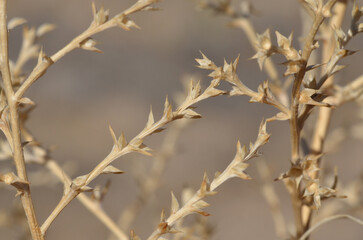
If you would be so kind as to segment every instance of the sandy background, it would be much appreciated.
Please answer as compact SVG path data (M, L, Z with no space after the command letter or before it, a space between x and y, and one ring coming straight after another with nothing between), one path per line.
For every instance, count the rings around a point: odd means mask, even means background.
M99 46L105 53L101 54L77 50L68 55L48 70L47 74L32 87L27 95L38 104L28 125L38 140L48 147L56 146L53 156L61 164L65 166L73 177L87 173L109 152L112 143L108 128L109 122L117 133L123 131L129 140L144 127L151 104L156 118L161 115L164 98L182 89L181 78L190 73L202 75L204 87L208 84L207 72L196 68L194 59L200 57L199 50L218 64L222 64L225 57L229 62L240 54L239 77L254 90L266 77L259 69L255 61L248 60L254 53L242 31L226 27L228 19L224 17L212 17L210 12L196 11L196 2L192 0L167 0L157 5L164 10L157 12L140 13L132 17L143 29L126 32L116 28L97 35L95 39L103 43ZM275 112L271 107L248 103L248 97L220 97L198 104L197 110L204 118L195 121L181 134L177 152L171 160L156 196L132 227L144 240L156 226L162 208L169 209L171 190L179 197L184 185L198 187L205 170L211 177L217 170L223 170L234 156L237 138L246 144L255 139L261 118L272 116ZM255 165L252 161L248 173L257 181L242 181L235 178L223 185L217 196L207 199L212 205L207 211L213 215L208 218L215 229L214 239L275 239L273 223L268 207L260 192L260 182ZM88 26L91 20L91 1L20 0L8 2L9 17L22 16L28 20L29 25L37 26L45 22L56 23L57 29L43 38L44 51L49 55L55 52ZM57 219L47 233L47 239L106 239L109 231L75 199ZM272 32L278 30L286 36L292 31L299 37L301 30L299 22L300 13L297 1L278 0L272 1L255 0L254 4L260 15L251 19L260 33L269 27ZM112 183L109 193L104 201L104 207L113 219L117 219L124 206L133 201L137 193L137 188L132 172L135 161L147 165L150 160L133 153L117 161L114 165L127 172L123 175L100 177L92 185L111 179ZM268 125L268 130L272 135L270 143L262 149L265 159L273 168L274 178L289 167L289 130L287 122L275 122ZM335 154L326 156L330 166L339 165L340 180L345 183L357 178L361 171L362 142L349 139L343 142ZM42 223L60 199L62 192L62 185L51 185L32 188L35 205L39 220ZM362 239L363 229L352 222L339 221L321 228L316 234L316 239ZM340 81L346 81L359 75L363 59L359 53L348 58L349 68L340 73ZM354 104L350 104L335 112L332 127L348 125L355 122L355 115L348 111L354 109ZM132 0L116 1L104 1L96 3L111 9L111 16L131 5ZM283 209L288 221L292 220L289 198L281 182L275 184L282 199ZM17 55L21 34L20 27L10 35L10 54L14 60ZM12 206L14 191L2 187L0 195L0 204L5 208ZM1 228L0 239L18 239L19 228ZM162 134L149 138L145 143L157 149L162 138ZM363 39L361 35L351 42L352 49L359 49ZM280 58L275 58L277 64L284 61ZM278 65L280 73L284 71L283 66ZM31 167L31 172L39 168Z

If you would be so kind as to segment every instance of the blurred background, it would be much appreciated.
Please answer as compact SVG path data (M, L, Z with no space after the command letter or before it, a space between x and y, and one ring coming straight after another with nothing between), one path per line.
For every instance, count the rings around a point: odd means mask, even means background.
M118 135L123 131L127 139L133 138L145 125L151 104L156 120L161 116L165 95L172 99L175 94L183 90L182 79L191 74L202 77L202 86L208 86L208 72L195 67L195 58L201 58L200 50L218 65L222 65L224 59L231 62L240 54L238 73L241 80L253 90L267 78L266 74L260 71L255 60L248 59L255 54L242 30L228 28L228 17L214 16L210 11L199 11L195 0L166 0L156 5L162 11L138 13L131 17L142 29L127 32L121 29L115 28L94 36L104 54L80 50L73 51L49 69L46 74L32 86L26 96L33 100L37 105L26 125L43 145L54 149L52 155L72 178L88 173L111 149L112 141L108 128L109 123ZM238 138L243 145L255 140L261 119L273 116L276 112L272 107L248 102L249 97L228 97L222 96L199 103L196 110L204 117L191 122L181 133L175 153L168 164L159 189L131 227L144 239L157 227L161 209L170 209L170 194L171 190L179 199L183 186L199 187L205 170L211 179L215 172L223 170L234 157ZM261 193L261 181L255 165L260 159L254 159L247 171L254 180L248 181L233 179L220 187L217 195L206 199L212 206L206 209L211 215L207 218L214 230L213 239L275 239L274 224L267 204ZM56 24L57 28L42 38L41 43L46 54L51 55L88 27L92 19L91 1L19 0L8 2L8 18L25 17L29 26L38 26L44 22ZM109 179L112 183L103 203L104 210L115 220L128 204L134 201L138 193L138 186L134 176L143 166L147 170L152 159L131 153L112 164L127 172L123 175L101 176L90 185L104 184ZM252 3L258 14L250 18L259 34L269 27L273 38L275 29L286 36L294 32L294 46L298 47L301 30L300 18L301 14L298 1L277 0L273 1L256 0ZM79 201L74 200L60 215L47 232L47 239L107 239L109 232ZM326 169L338 166L341 185L345 185L362 175L362 141L347 137L333 153L326 156ZM272 122L266 127L271 134L270 143L262 148L263 158L271 168L272 173L271 180L289 168L290 142L288 122ZM39 221L43 222L61 198L63 190L62 184L37 185L36 179L29 179L34 185L32 192ZM323 226L314 235L314 239L362 239L363 233L362 227L350 221L340 220ZM347 127L358 122L355 112L356 105L352 103L344 106L334 112L331 128ZM339 74L338 81L343 84L360 75L363 58L361 52L346 58L348 67ZM273 182L274 187L281 198L282 209L289 224L293 227L293 218L289 199L282 182ZM114 1L108 0L96 1L96 6L104 6L113 16L133 4L133 0ZM17 27L10 35L10 57L16 59L21 43L22 27ZM0 206L6 210L14 207L15 190L1 187ZM0 239L21 239L18 227L9 226L0 229ZM158 149L166 132L149 137L145 143L152 148ZM352 50L362 49L362 36L357 36L349 45ZM40 170L40 166L30 166L29 172ZM285 71L284 65L276 64L281 74ZM34 65L34 60L24 69L30 71ZM0 163L2 168L14 167L8 163ZM281 63L285 60L274 56L275 63ZM306 125L307 135L313 126ZM328 201L347 201L342 198ZM350 2L348 12L352 11ZM363 1L357 1L361 7ZM44 170L44 179L48 176ZM239 1L234 2L238 8Z

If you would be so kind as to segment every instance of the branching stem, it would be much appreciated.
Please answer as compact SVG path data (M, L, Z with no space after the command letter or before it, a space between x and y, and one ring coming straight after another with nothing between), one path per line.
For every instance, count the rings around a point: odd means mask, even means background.
M305 75L306 71L307 64L311 54L314 49L314 45L315 37L319 29L319 28L330 11L330 10L337 0L330 0L323 5L323 0L319 4L319 9L317 9L312 26L304 42L304 47L302 53L302 61L299 72L295 76L295 78L292 89L291 106L290 133L291 131L291 160L293 164L299 163L300 159L300 140L301 128L299 124L299 105L300 91L301 85ZM296 233L297 237L300 237L304 232L305 227L302 218L302 208L303 206L300 199L297 197L300 191L298 187L290 194L292 194L291 198L293 202L294 214L295 215Z
M14 97L14 93L9 66L8 47L8 40L7 17L6 11L7 1L5 0L1 0L0 3L0 67L2 79L4 84L4 88L10 112L10 124L13 143L12 142L13 150L13 156L18 176L23 182L28 182L26 168L23 153L23 149L21 139L19 116L18 109L18 102ZM22 189L21 196L22 203L29 225L32 238L36 240L42 240L43 238L36 217L34 209L29 185L28 185Z

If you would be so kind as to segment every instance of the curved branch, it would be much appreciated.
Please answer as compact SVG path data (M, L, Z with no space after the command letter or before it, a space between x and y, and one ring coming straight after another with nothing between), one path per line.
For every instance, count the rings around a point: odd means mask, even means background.
M363 226L363 220L354 217L350 215L346 215L342 214L343 215L335 215L325 219L319 222L312 227L302 235L299 239L299 240L303 240L307 239L308 236L314 231L322 225L332 221L340 219L345 218L352 220L354 222Z

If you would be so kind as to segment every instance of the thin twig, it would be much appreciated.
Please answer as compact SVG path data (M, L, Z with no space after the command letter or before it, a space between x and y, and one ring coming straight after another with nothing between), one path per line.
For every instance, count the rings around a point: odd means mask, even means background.
M166 233L178 232L173 227L177 222L186 216L194 213L198 213L204 216L208 216L209 214L202 209L210 205L203 200L203 199L208 196L216 194L215 190L229 179L234 177L238 177L242 179L251 179L244 171L249 166L246 162L258 156L258 152L261 147L268 142L270 136L266 131L266 122L263 121L260 126L258 136L255 142L250 144L250 148L247 152L247 147L243 146L242 148L238 140L236 154L234 158L226 168L218 175L216 175L211 184L205 172L200 189L180 208L177 200L172 193L172 197L171 214L166 220L164 214L162 214L161 222L146 240L156 240Z
M264 197L270 208L271 213L275 226L276 235L283 240L287 235L286 222L283 215L281 207L281 203L277 193L271 181L272 178L271 171L267 165L266 160L262 159L257 162L257 169L261 179L262 179L262 187L261 191Z
M117 140L112 128L110 130L114 140L114 146L108 155L91 171L87 174L74 179L71 185L66 191L59 203L42 225L41 229L42 233L45 233L53 221L66 206L81 192L89 190L88 184L92 182L97 177L115 160L131 152L138 152L150 156L149 149L142 144L145 138L153 134L161 131L169 123L182 118L200 118L200 115L192 110L190 109L194 104L206 99L224 94L225 92L215 88L220 83L217 81L212 81L208 87L200 94L200 84L193 85L193 82L191 82L188 95L184 101L175 111L172 111L172 107L166 98L164 106L164 111L163 115L159 121L155 122L152 112L150 112L149 119L144 129L128 143L123 135Z
M16 98L20 99L21 97L34 82L41 77L44 72L54 63L58 61L70 52L76 49L81 47L81 43L92 36L98 33L119 25L120 19L125 19L131 14L141 10L150 5L161 0L139 0L133 5L129 8L123 12L115 16L111 19L97 26L92 24L82 33L80 34L65 46L54 54L49 58L49 63L40 64L40 65L33 69L33 71L29 76L23 83L20 89L16 93Z
M91 212L114 234L119 240L127 240L129 239L127 235L119 228L115 222L111 219L100 205L101 204L92 200L84 193L80 193L77 197L78 200ZM67 184L71 183L71 179L69 177L57 163L57 162L51 159L48 159L45 165L63 184Z
M310 234L322 225L338 219L346 218L351 220L354 222L363 226L363 220L356 218L350 215L346 215L342 214L343 215L335 215L324 219L317 223L313 226L308 229L299 239L299 240L303 240L307 239Z

